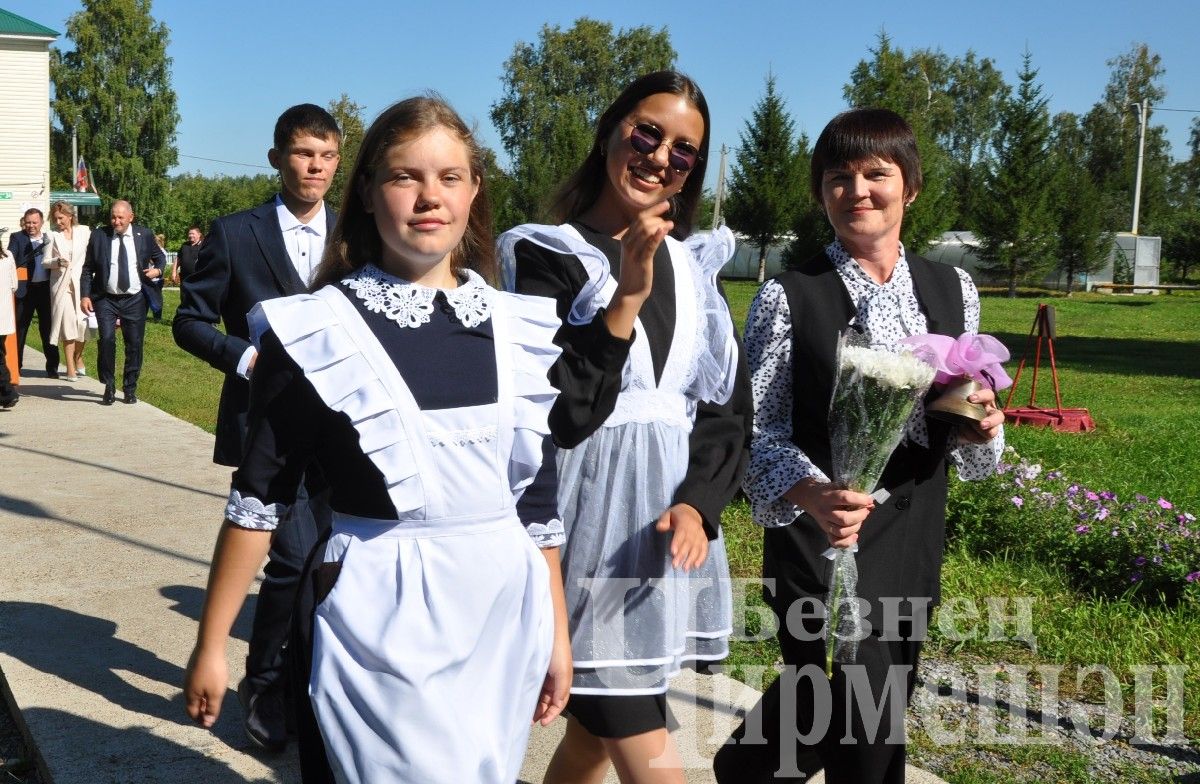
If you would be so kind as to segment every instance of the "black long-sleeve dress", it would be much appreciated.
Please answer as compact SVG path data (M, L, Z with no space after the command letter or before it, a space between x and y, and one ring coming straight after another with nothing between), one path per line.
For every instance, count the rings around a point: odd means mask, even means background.
M408 284L368 266L337 286L261 304L250 318L262 340L252 387L251 423L245 456L235 475L226 517L237 526L271 530L295 495L302 473L315 461L330 482L333 532L318 563L337 578L324 581L313 619L311 673L306 687L338 782L425 781L512 782L523 760L530 722L549 661L554 627L548 568L536 548L558 546L564 538L557 512L547 417L555 395L546 374L559 353L551 341L558 324L550 301L496 292L472 274L456 289L439 290Z
M715 275L733 247L727 232L695 238L686 244L669 237L656 252L653 291L641 310L632 341L617 340L608 333L600 311L614 293L621 254L618 241L577 224L559 227L521 226L500 238L501 257L510 288L555 299L564 324L555 338L564 355L551 371L552 382L562 391L549 420L559 451L559 508L569 535L564 552L564 574L575 664L574 694L661 694L683 661L723 659L731 629L731 601L720 514L735 492L745 467L752 411L748 380L729 313ZM672 504L689 504L699 512L711 541L707 561L689 574L671 567L670 536L654 530L657 520Z

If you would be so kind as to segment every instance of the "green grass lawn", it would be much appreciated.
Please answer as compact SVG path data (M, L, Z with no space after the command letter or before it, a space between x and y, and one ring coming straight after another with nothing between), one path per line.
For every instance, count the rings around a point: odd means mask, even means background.
M1092 434L1064 434L1025 428L1008 428L1007 440L1021 454L1097 490L1107 489L1125 497L1137 493L1170 499L1178 509L1200 514L1200 416L1200 297L1186 295L1122 296L1085 294L1049 300L1057 310L1056 356L1066 406L1088 408L1099 426ZM948 641L934 636L928 651L972 661L1063 664L1073 667L1103 664L1119 674L1128 693L1131 686L1130 665L1185 663L1189 668L1185 727L1190 738L1200 737L1200 610L1194 603L1168 607L1096 596L1072 586L1056 565L1039 563L1032 553L993 554L967 551L951 542L943 577L945 598L1033 597L1037 652L1014 642ZM212 432L222 375L174 346L169 322L178 304L178 292L167 290L163 323L148 323L145 361L139 393L146 401ZM983 297L982 330L1003 339L1013 353L1012 373L1022 353L1036 310L1037 298ZM736 577L758 577L761 564L761 532L752 524L746 502L738 500L727 509L724 519L732 569ZM769 641L735 644L731 665L775 662L777 647ZM757 284L728 281L726 289L737 324L742 325ZM1053 402L1047 362L1037 401L1046 407ZM1024 372L1013 404L1027 401L1029 370ZM86 348L89 373L95 375L95 342ZM959 781L989 780L964 774ZM29 339L36 346L36 330Z

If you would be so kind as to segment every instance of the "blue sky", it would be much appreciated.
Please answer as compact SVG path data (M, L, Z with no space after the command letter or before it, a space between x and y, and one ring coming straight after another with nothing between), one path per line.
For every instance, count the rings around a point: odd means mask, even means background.
M814 138L830 117L845 107L841 92L853 66L868 55L881 29L901 48L937 47L953 57L974 49L978 55L993 58L1011 83L1028 46L1052 111L1086 112L1100 97L1111 71L1105 61L1144 41L1164 59L1167 96L1162 107L1200 110L1200 3L1195 0L1098 1L1040 0L833 3L804 0L668 3L651 0L475 2L451 0L421 4L381 0L262 2L254 0L156 0L152 13L170 27L174 85L179 97L178 171L237 174L267 170L210 162L206 158L264 166L274 120L284 107L307 100L324 105L344 91L365 107L367 121L394 100L432 88L447 97L490 146L500 147L487 112L501 91L501 68L517 40L534 41L543 23L568 27L583 14L608 21L618 28L645 24L669 29L680 68L694 77L705 91L712 111L714 151L724 142L733 149L771 70L799 128ZM66 18L81 6L67 0L0 0L0 7L64 32ZM1175 157L1184 156L1191 120L1200 115L1162 110L1151 121L1166 126Z

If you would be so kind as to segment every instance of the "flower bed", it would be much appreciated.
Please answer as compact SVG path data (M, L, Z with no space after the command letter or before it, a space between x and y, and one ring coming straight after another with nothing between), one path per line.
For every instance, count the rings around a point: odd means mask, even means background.
M952 483L949 506L949 536L971 552L1033 559L1065 570L1079 588L1111 596L1133 596L1170 603L1179 601L1200 602L1200 529L1193 514L1176 508L1168 499L1141 494L1126 498L1109 491L1090 488L1055 470L1045 471L1041 465L1029 462L1009 446L995 476L983 482Z

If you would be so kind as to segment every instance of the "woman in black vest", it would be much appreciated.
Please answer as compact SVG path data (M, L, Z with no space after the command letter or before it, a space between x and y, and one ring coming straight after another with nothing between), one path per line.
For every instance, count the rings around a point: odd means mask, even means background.
M971 397L989 412L976 427L955 429L926 418L918 405L874 495L853 492L832 485L827 421L838 335L851 325L865 334L873 347L895 349L900 338L915 334L977 332L979 320L979 295L965 271L930 262L906 251L900 240L904 212L921 191L922 176L915 136L901 116L883 109L855 109L836 116L819 136L812 158L810 188L825 210L837 238L822 254L764 284L751 307L744 339L752 376L756 412L750 466L744 484L757 523L764 526L764 571L767 598L780 620L779 640L787 670L762 700L766 745L734 733L740 744L724 748L714 764L720 781L779 780L825 769L828 783L904 782L903 720L932 606L937 603L944 536L948 462L955 464L961 479L978 479L992 474L1003 446L1002 416L989 389ZM858 543L859 592L870 635L861 641L854 666L836 665L832 681L824 676L825 644L821 609L832 563L821 555L830 547Z

